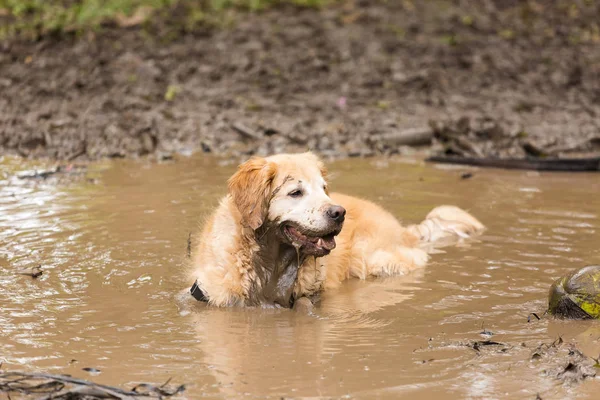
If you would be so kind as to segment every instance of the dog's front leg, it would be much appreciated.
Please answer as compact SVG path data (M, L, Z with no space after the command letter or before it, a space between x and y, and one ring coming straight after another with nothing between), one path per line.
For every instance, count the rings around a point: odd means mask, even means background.
M293 308L293 310L304 314L308 314L311 313L314 308L314 305L310 298L308 297L303 296L295 300Z

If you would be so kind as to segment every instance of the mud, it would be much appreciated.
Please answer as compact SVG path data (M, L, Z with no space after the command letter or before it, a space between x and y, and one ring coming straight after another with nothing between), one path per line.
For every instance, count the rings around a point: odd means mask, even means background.
M162 159L198 151L238 157L310 148L330 157L362 156L411 152L407 145L428 145L433 153L462 153L505 157L544 156L561 157L598 152L600 100L599 2L582 1L564 2L471 1L455 2L365 1L343 1L322 11L282 6L260 14L237 14L233 26L186 31L178 22L176 12L165 21L158 18L147 28L111 28L77 37L45 37L34 43L11 40L0 44L0 150L26 157L49 157L66 161L88 159L150 156ZM439 133L459 132L462 146L447 142Z
M469 210L489 228L478 241L433 255L430 265L417 273L395 278L347 282L337 290L324 293L317 307L300 312L284 309L215 309L191 298L184 268L189 234L217 204L235 167L220 167L217 157L200 154L171 163L117 160L89 164L82 179L57 186L51 179L19 179L20 172L47 169L38 161L26 166L21 159L4 157L0 163L0 358L3 372L18 370L62 374L128 390L143 382L159 387L172 377L172 389L185 384L184 398L400 398L535 398L552 399L597 397L600 384L593 376L600 347L600 331L596 321L565 321L543 316L551 282L576 267L600 261L598 235L600 223L597 175L441 168L414 159L403 162L387 158L344 160L328 164L331 189L376 201L408 224L420 221L435 206L449 202ZM35 278L20 273L37 271L39 265L43 274Z

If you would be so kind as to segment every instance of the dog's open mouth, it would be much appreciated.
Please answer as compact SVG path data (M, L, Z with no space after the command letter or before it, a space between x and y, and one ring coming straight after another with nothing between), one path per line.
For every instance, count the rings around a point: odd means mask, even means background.
M340 231L332 231L320 236L321 235L314 235L302 233L298 228L290 225L285 225L283 230L288 239L290 240L291 244L302 249L305 254L323 255L327 254L336 247L335 237Z

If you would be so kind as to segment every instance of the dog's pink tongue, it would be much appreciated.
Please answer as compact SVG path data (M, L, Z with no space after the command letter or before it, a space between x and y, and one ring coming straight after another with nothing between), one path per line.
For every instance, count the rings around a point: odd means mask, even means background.
M334 237L329 237L325 238L319 238L317 244L317 246L321 247L327 250L333 250L336 246L335 240Z

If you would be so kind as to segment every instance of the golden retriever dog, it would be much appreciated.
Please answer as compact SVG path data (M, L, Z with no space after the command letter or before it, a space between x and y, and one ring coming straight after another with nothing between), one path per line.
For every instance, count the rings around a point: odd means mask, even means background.
M453 238L466 238L483 230L484 226L470 214L454 206L441 206L434 209L421 224L404 227L391 214L372 202L329 191L326 169L318 157L309 152L301 154L282 154L264 158L255 157L240 165L237 171L228 181L228 192L201 231L191 257L194 283L190 292L195 298L216 306L262 306L291 307L302 298L302 304L325 289L336 287L345 279L401 275L425 266L429 258L428 250L431 246Z

